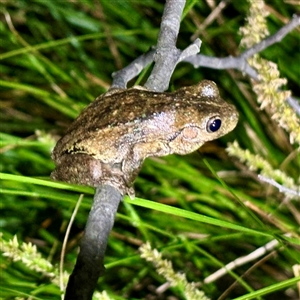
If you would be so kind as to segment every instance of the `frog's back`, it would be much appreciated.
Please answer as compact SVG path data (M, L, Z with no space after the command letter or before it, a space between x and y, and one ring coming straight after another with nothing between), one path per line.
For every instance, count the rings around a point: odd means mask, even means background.
M86 148L92 148L96 151L104 152L104 147L112 152L118 151L119 146L122 142L129 142L128 136L132 135L136 128L148 120L155 117L159 113L165 111L174 100L171 93L156 93L145 90L133 89L124 90L112 94L108 96L103 95L98 97L88 106L81 113L68 129L65 135L57 144L53 151L53 157L55 161L62 153L72 153L77 152L86 153Z
M100 96L83 111L72 125L71 128L78 128L80 122L89 131L93 131L110 127L116 127L125 124L129 124L144 119L150 118L153 114L164 111L174 100L172 97L172 93L157 93L144 90L140 90L133 88L116 93L106 97Z

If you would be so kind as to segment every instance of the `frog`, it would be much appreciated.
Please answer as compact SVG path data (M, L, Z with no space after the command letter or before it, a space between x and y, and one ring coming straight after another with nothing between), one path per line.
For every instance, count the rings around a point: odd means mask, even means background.
M207 142L219 138L233 130L236 126L238 121L238 113L235 107L222 99L216 84L209 80L203 80L195 85L182 87L172 92L157 92L138 86L126 89L113 89L98 97L86 107L70 126L63 137L59 140L53 150L51 155L56 167L51 174L52 179L75 184L91 186L95 188L105 184L113 186L123 195L128 194L131 198L135 197L133 184L145 159L149 157L160 157L172 154L184 155L194 152Z

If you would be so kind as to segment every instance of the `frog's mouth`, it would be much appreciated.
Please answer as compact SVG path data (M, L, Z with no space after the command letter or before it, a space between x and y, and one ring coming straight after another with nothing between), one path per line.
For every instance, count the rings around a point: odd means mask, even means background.
M174 133L168 137L168 142L172 142L173 141L179 136L183 129L180 130Z

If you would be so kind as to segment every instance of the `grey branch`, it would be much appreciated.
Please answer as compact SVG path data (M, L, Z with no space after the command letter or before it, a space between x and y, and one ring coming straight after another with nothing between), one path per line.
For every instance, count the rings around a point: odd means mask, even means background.
M129 81L135 77L145 68L151 63L153 62L153 57L155 53L156 49L153 49L142 55L137 58L127 66L121 70L117 71L112 74L113 80L112 84L110 88L110 89L117 88L125 89L127 86L128 81Z
M269 47L269 46L281 41L287 34L295 28L300 25L300 16L299 16L295 14L292 18L291 21L284 26L278 31L273 35L266 38L260 42L244 52L243 55L246 58L248 58L259 52L260 52Z
M222 58L212 57L200 54L197 54L199 55L189 57L184 60L184 62L188 62L192 64L195 68L203 67L222 70L227 69L235 69L239 70L248 75L253 79L257 79L257 73L248 63L245 57L242 55L236 57L230 56Z
M154 48L139 57L127 66L121 70L117 71L112 74L113 80L112 84L110 89L117 88L125 89L127 86L128 81L129 81L135 77L145 68L151 63L153 62L155 53L158 51ZM192 44L182 51L179 58L177 62L178 63L183 60L192 55L199 52L201 43L200 39L196 39Z
M179 30L180 26L180 20L185 3L185 1L181 0L167 0L164 9L156 51L154 58L155 64L151 74L144 86L150 90L161 92L165 91L168 88L171 76L180 57L181 51L176 48L176 43Z
M266 254L267 252L271 251L278 246L279 243L278 240L272 240L265 245L257 249L251 253L245 256L240 257L236 259L217 271L205 278L203 282L204 284L208 284L215 281L226 274L230 271L249 262L256 260L257 258L262 256Z
M277 188L279 191L280 192L285 194L289 196L299 196L300 198L300 191L297 191L284 186L275 181L274 179L266 177L262 175L258 175L258 178L262 181L266 182Z
M105 270L104 265L104 257L107 245L109 234L113 226L115 217L119 204L123 197L118 190L113 187L108 185L104 185L96 189L94 200L87 222L84 235L81 241L80 250L75 267L69 279L64 300L88 300L92 299L93 292L96 286L99 277L103 275Z
M126 88L128 82L140 73L146 66L154 61L155 63L154 67L145 85L150 90L162 92L168 88L170 79L177 64L182 61L187 57L197 54L200 50L201 41L197 39L183 51L176 48L176 43L180 25L180 20L185 3L185 0L167 0L162 18L157 46L152 50L136 59L129 65L120 71L113 73L113 82L111 88Z
M251 56L282 40L285 36L300 24L300 16L295 15L289 23L284 26L276 33L250 48L246 50L240 55L236 57L230 56L222 58L212 57L201 54L196 55L189 52L190 56L184 55L187 49L194 45L198 45L200 48L200 41L197 40L179 55L179 61L191 63L195 68L204 67L223 70L224 69L236 69L248 75L253 79L257 79L257 72L248 64L247 59ZM140 73L143 68L144 68L154 60L155 54L158 51L153 50L141 56L135 60L125 68L113 74L113 82L112 86L115 87L125 88L128 82Z
M276 43L281 41L287 34L295 28L300 25L300 16L294 15L291 21L284 26L278 31L274 34L263 40L261 42L246 50L240 55L236 57L229 56L224 58L211 57L200 54L188 57L184 61L192 64L195 68L204 67L215 69L236 69L248 75L253 79L257 79L257 72L248 64L247 59L257 53Z

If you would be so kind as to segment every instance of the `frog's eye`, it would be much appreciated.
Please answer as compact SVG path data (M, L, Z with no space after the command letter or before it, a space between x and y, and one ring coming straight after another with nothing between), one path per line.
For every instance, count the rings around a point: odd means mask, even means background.
M212 133L218 131L220 129L222 122L220 118L218 117L213 117L209 119L206 125L207 132Z

